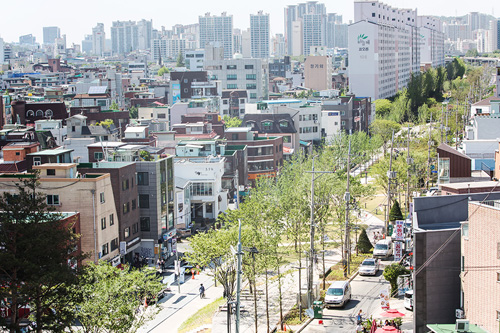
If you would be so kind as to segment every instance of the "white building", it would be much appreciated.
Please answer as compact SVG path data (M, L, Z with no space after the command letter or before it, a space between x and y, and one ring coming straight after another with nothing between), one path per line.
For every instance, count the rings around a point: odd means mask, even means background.
M194 50L190 51L186 51L185 54L185 64L187 69L191 71L202 71L204 66L205 54L205 50Z
M334 137L341 133L341 111L321 111L321 128L322 136L324 137L327 144L332 141Z
M396 9L377 1L367 2L357 0L354 4L355 14L355 22L349 26L349 71L350 89L355 95L370 97L374 100L393 96L401 89L407 86L411 73L419 71L420 67L420 56L418 39L417 14L416 10Z
M434 16L417 16L417 24L419 29L420 41L420 63L423 65L429 64L434 68L441 66L445 66L444 59L444 34L442 31L442 22Z
M269 58L270 52L270 41L269 14L265 14L260 10L257 15L250 14L250 23L251 45L251 54L252 58L260 58L265 59Z
M2 38L0 38L0 64L2 64L3 63L5 58L4 51L4 42Z
M104 24L102 23L98 23L92 30L92 50L93 54L100 56L102 56L105 51L105 37Z
M35 121L35 131L50 131L56 142L60 146L62 145L67 136L67 127L63 126L63 121L60 119L46 119L40 120Z
M61 37L60 32L60 28L55 26L51 26L53 27L43 27L43 44L54 44L56 38L60 38Z
M220 80L222 83L222 89L234 90L237 89L245 89L248 93L248 101L254 103L263 99L267 98L268 94L269 77L268 64L267 60L247 58L241 58L241 56L233 59L217 60L205 60L205 69L209 72L214 80Z
M219 214L227 209L228 203L228 191L222 188L222 177L224 173L224 167L225 157L210 157L203 158L192 158L188 159L176 158L174 161L174 173L178 178L190 181L191 183L190 199L191 203L191 215L192 219L205 219L203 218L215 219Z
M200 47L204 49L208 43L220 42L224 49L224 58L231 58L233 54L233 19L232 15L228 15L224 12L219 16L211 16L210 13L206 13L205 16L199 16L200 36Z

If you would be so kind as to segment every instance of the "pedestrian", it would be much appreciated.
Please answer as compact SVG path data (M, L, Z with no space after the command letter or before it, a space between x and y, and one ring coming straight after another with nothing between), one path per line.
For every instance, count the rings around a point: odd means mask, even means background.
M390 324L388 320L385 320L384 326L390 326Z
M200 291L200 298L204 298L205 296L205 288L202 283L201 285L200 283L199 293Z
M162 257L161 262L161 264L162 270L165 270L165 261Z
M361 324L362 322L363 316L362 309L360 309L358 314L356 318L357 324Z

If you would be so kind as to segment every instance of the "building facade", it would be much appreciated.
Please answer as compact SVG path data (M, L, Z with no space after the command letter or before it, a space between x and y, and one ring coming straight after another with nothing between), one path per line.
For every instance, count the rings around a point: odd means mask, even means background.
M212 16L208 13L199 17L200 37L200 47L205 48L207 44L214 43L219 43L224 49L224 58L231 58L233 54L233 17L224 12L219 16Z
M258 58L265 59L269 58L270 52L270 33L269 14L265 14L260 10L257 15L250 14L251 56L253 58Z
M420 61L422 65L430 65L434 68L445 65L444 60L444 34L442 31L442 22L437 18L430 16L417 16L417 22L419 29L420 44L419 48L420 52Z

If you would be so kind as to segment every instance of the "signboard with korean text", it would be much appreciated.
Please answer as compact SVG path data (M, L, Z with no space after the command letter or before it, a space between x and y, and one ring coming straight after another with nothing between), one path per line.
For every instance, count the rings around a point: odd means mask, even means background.
M404 239L404 221L400 220L396 220L395 223L395 229L392 236L393 241L403 241Z
M402 259L403 251L403 242L397 241L395 242L394 243L394 261L398 262L399 261Z

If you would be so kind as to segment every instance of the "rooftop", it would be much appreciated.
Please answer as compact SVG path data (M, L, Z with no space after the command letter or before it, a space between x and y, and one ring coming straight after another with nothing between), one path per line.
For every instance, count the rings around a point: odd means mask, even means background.
M248 132L252 131L252 127L230 127L232 128L228 128L224 131L227 133L235 133Z
M87 147L95 148L93 147L102 148L100 147L109 148L107 147L111 148L120 147L126 145L126 144L122 142L108 141L104 141L102 142L98 142L91 144L87 145Z
M498 182L496 181L482 181L480 182L463 182L457 183L441 184L441 187L453 189L458 190L471 188L469 189L486 188L493 188L498 187L498 191L500 191L500 187Z
M59 155L71 152L73 152L73 149L70 149L59 148L55 149L49 149L33 153L27 155L30 156L52 156Z

